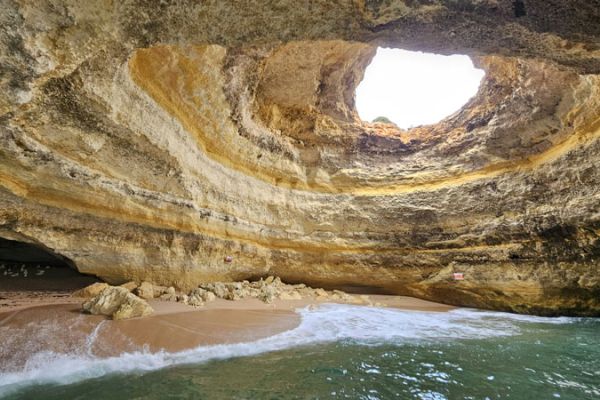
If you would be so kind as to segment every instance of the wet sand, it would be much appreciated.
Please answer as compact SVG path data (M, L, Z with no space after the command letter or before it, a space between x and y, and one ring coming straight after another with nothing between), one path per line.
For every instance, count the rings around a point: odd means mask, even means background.
M255 341L297 327L301 321L301 316L294 310L306 307L317 307L321 304L335 302L331 299L275 300L271 305L254 298L231 301L219 299L196 308L180 303L158 300L148 301L155 311L153 315L143 318L115 321L102 316L89 315L81 313L81 305L85 299L70 296L74 291L95 282L96 278L82 275L69 268L16 266L3 269L8 273L0 276L0 337L2 341L0 348L0 371L21 370L31 359L32 354L52 353L105 357L115 356L124 352L147 351L155 352L161 350L176 352L204 345L226 344ZM407 310L441 312L451 310L450 306L402 296L370 295L370 301L379 305Z
M227 309L211 308L195 310L187 306L182 306L193 311L181 311L177 304L155 301L152 305L159 311L152 316L128 320L113 321L101 316L82 314L80 304L45 305L19 309L0 313L0 335L2 342L0 349L0 372L23 368L32 353L47 352L105 357L115 356L125 352L166 350L172 352L193 348L202 345L222 344L254 341L296 327L300 321L300 316L289 310L267 309Z
M271 304L267 304L257 299L244 299L236 301L218 299L198 309L179 303L154 300L150 301L151 306L155 309L155 313L149 317L118 321L110 321L116 334L127 337L136 346L146 345L151 352L163 349L169 351L179 351L203 345L247 342L270 336L297 327L300 322L300 315L293 311L301 308L315 306L333 301L319 301L311 299L295 300L276 300ZM373 300L386 306L407 310L418 311L443 312L454 308L453 307L409 297L397 296L372 295Z
M203 345L223 344L255 341L297 327L302 317L293 310L306 307L316 307L329 301L319 301L310 299L296 300L277 300L272 304L266 304L256 299L245 299L234 301L218 299L200 308L195 308L179 303L156 300L149 301L156 313L148 317L128 320L113 321L101 316L81 314L80 299L70 298L71 303L39 305L39 298L28 307L23 304L18 308L0 309L0 337L4 338L0 351L0 371L22 369L31 354L46 351L59 353L105 357L118 355L124 352L148 350L152 352L163 350L171 352L184 350ZM372 300L386 306L408 310L438 312L449 311L452 307L413 298L401 296L371 295Z

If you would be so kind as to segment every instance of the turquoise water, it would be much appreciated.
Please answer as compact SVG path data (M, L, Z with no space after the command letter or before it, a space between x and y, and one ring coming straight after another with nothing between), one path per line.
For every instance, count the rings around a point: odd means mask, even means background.
M600 399L600 320L564 318L555 319L463 310L443 314L406 312L362 307L331 305L314 311L303 310L303 323L298 329L250 344L205 347L181 353L137 353L111 359L78 358L65 355L45 355L32 364L27 371L0 374L0 394L9 399L160 399L179 398L202 399L544 399Z

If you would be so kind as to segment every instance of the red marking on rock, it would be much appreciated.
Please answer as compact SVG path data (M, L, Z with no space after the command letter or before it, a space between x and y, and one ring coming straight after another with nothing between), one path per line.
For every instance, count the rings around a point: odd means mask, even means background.
M453 279L456 280L464 280L464 273L453 273Z

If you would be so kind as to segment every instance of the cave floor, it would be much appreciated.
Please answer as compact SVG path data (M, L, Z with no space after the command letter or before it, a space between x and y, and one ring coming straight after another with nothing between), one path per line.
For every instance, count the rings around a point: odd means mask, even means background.
M36 264L16 264L0 264L0 311L8 311L20 308L39 305L74 303L79 303L80 299L70 298L72 292L99 281L96 277L84 275L71 268Z

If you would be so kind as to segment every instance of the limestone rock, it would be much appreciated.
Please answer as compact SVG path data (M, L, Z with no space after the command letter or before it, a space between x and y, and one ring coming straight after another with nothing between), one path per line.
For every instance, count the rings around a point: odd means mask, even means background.
M215 300L216 298L216 294L211 291L201 288L195 288L190 294L191 297L199 297L202 301L206 302L210 302Z
M270 276L268 277L264 280L265 284L270 284L274 281L275 277L274 276Z
M212 291L205 289L201 288L197 288L190 292L189 297L188 304L197 307L203 306L205 303L214 301L217 296ZM216 290L225 297L228 293L224 292L221 285L217 285L218 289Z
M188 305L195 307L200 307L204 305L205 304L202 298L203 297L201 297L197 295L191 294L189 297L188 301Z
M216 282L203 284L189 293L189 297L188 304L198 307L217 298L234 301L246 298L256 298L268 304L273 303L276 299L285 300L300 300L304 298L316 299L322 301L330 300L352 304L370 304L369 296L351 296L342 291L334 290L331 294L320 288L314 289L303 284L287 284L283 282L280 277L271 276L266 279L262 279L252 282L247 281L237 282Z
M216 283L204 284L199 287L201 288L211 292L218 298L225 298L229 296L229 291L225 284L222 282L214 282Z
M217 299L214 293L210 292L206 292L202 297L203 301L206 302L211 302Z
M140 298L145 299L151 299L155 297L153 285L151 283L144 281L137 287L136 292L136 293Z
M114 320L146 316L151 314L153 310L146 301L132 294L125 288L121 287L109 286L96 296L86 302L82 306L84 311L93 314L111 316Z
M159 297L166 294L169 295L175 295L175 289L172 287L163 286L159 285L153 285L153 289L154 297Z
M285 291L280 293L279 295L279 299L284 300L301 300L302 298L301 294L294 290L292 291Z
M107 283L102 283L98 282L76 291L72 295L72 297L91 298L96 296L109 286Z
M349 302L352 303L354 302L354 298L346 293L342 291L338 290L333 290L333 293L329 297L335 300L341 300L345 302Z
M120 285L120 286L125 288L131 292L133 292L138 286L136 282L132 281L125 283Z
M159 299L166 301L178 302L178 298L177 295L173 294L166 293L159 296Z
M184 304L188 304L189 302L189 296L185 294L179 294L181 295L177 295L177 302L180 302Z
M275 300L277 296L277 292L273 287L269 286L268 286L259 294L258 299L268 304L270 304Z
M166 301L171 301L176 302L178 301L180 296L176 293L176 291L174 287L169 287L165 288L154 286L154 290L155 296L157 293L161 293L159 296L160 299Z
M154 311L147 302L137 297L133 297L127 299L112 316L113 320L126 319L146 316L151 315Z
M516 15L512 1L482 0L440 1L276 1L253 1L248 13L236 1L162 2L123 0L112 2L53 0L49 1L4 1L0 10L0 149L0 236L49 248L83 273L97 276L110 283L149 281L166 287L136 289L142 298L160 297L170 285L187 293L204 282L226 282L270 275L316 287L359 286L459 305L552 315L600 315L598 264L600 257L600 219L597 212L600 193L600 57L598 52L600 7L588 0L525 1L526 16ZM402 130L392 125L360 121L353 95L380 43L390 47L472 55L474 64L486 72L477 94L460 110L438 123ZM220 286L211 291L219 298L259 297L263 287L231 288ZM464 281L454 281L447 273L455 267L466 273ZM263 296L268 301L278 294L276 287Z

